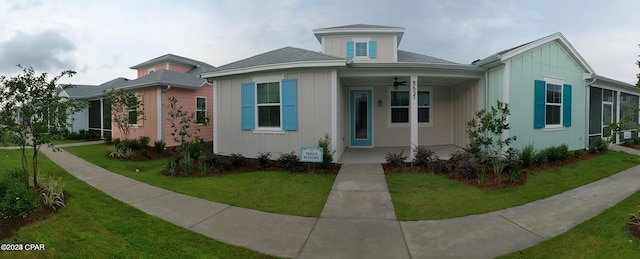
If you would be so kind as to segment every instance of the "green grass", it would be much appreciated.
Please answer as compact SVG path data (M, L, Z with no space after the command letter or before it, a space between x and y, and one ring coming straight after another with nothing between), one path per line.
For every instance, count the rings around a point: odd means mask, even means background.
M550 239L530 248L502 257L503 258L640 258L640 242L628 232L625 225L631 213L635 213L638 208L638 203L640 200L640 191L636 193L612 207L606 210L597 216L577 226L562 234Z
M105 145L89 145L87 146L69 147L64 149L94 164L116 173L159 187L176 192L234 206L276 213L301 216L316 217L320 215L335 179L335 175L307 174L280 172L258 172L226 175L211 177L173 177L165 176L160 173L167 165L167 159L147 161L115 160L111 159L106 156L112 147Z
M268 256L249 250L220 242L148 215L101 192L68 174L44 156L39 157L41 172L54 176L61 176L65 190L70 196L67 206L43 220L24 227L11 237L0 241L0 243L33 243L45 245L45 251L0 252L0 258L9 257L15 258L34 257L83 258L200 258L259 258ZM20 167L19 150L0 150L1 168Z
M390 175L386 177L398 220L417 220L450 218L490 212L523 204L555 195L600 179L634 166L640 164L640 158L626 153L611 151L603 155L566 166L543 170L537 170L529 172L527 181L524 185L500 190L483 190L439 176L430 174L400 174Z
M51 143L55 145L68 144L77 143L86 142L89 140L59 140L55 139L57 140L51 140Z

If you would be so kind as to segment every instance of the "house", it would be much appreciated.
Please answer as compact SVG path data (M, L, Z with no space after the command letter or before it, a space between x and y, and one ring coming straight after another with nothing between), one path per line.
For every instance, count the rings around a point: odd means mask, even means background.
M135 139L144 136L150 137L151 141L162 140L169 146L178 146L171 135L172 129L168 121L168 111L166 107L171 97L176 97L178 106L183 107L186 112L197 114L195 127L200 129L199 136L205 141L213 141L213 129L211 125L204 125L203 115L211 116L213 109L212 90L212 84L199 77L200 73L215 68L203 62L171 54L167 54L144 62L130 68L137 70L138 78L131 80L121 77L97 86L77 85L66 90L65 94L79 101L88 102L88 108L77 114L73 123L72 130L86 129L99 132L104 136L110 135L114 138L122 138L122 134L111 120L111 109L104 102L105 91L112 89L118 90L122 89L135 92L142 104L144 119L130 122L132 127L129 138Z
M262 152L283 153L299 150L301 146L315 146L319 138L327 134L332 138L331 148L336 162L346 151L363 148L404 147L412 150L419 145L433 146L444 145L463 147L467 145L466 123L481 109L495 105L496 100L511 104L510 131L504 136L517 135L516 149L533 142L537 149L566 142L570 149L586 148L596 137L607 137L607 132L603 129L609 121L619 121L625 107L638 104L639 91L630 85L597 75L562 34L558 33L506 50L469 64L462 64L399 49L406 28L398 27L356 24L351 25L312 30L321 47L320 52L291 47L281 48L218 67L202 73L201 77L213 82L214 116L214 152L224 154L241 153L247 156L255 156Z

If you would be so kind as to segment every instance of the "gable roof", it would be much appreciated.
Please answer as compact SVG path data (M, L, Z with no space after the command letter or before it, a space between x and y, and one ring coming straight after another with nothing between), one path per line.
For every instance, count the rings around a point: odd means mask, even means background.
M153 86L163 86L170 85L171 87L188 88L198 88L207 82L197 76L202 70L195 71L187 73L183 73L164 69L158 71L152 72L142 77L140 77L134 80L130 80L115 88L118 89L135 89Z
M554 41L558 42L563 49L572 57L583 70L589 73L595 73L588 63L586 61L575 49L563 35L558 32L539 39L508 49L501 51L486 58L472 62L475 66L484 66L498 62L502 62L550 42Z
M292 47L286 47L280 49L274 50L218 67L205 72L200 76L204 78L241 73L245 73L266 70L291 68L308 67L346 66L346 59L304 49Z
M362 24L354 24L348 25L324 28L314 29L313 32L319 42L322 43L322 37L329 35L357 35L361 34L365 35L378 34L395 34L397 37L397 44L399 45L403 36L405 29L404 27L382 26L378 25Z
M132 69L137 69L153 65L160 63L168 62L181 64L186 65L197 68L202 66L213 67L206 63L199 61L180 56L172 54L165 54L165 55L146 61L134 66L130 67Z

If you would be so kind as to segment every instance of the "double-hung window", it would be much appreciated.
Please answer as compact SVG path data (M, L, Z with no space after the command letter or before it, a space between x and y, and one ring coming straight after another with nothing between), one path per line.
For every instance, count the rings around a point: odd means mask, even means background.
M557 84L547 83L545 93L546 93L545 114L545 124L548 126L561 126L562 110L562 86Z
M364 42L355 42L355 57L368 57L368 45L366 41Z
M270 82L268 83L258 83L256 86L257 123L258 127L273 128L279 128L281 125L281 113L280 90L280 82Z
M572 86L566 83L562 80L550 78L545 78L545 80L534 80L534 128L557 129L571 126L572 110Z
M196 97L196 123L199 124L206 124L207 122L206 109L206 98L204 97Z
M138 123L138 111L139 101L137 95L129 95L128 98L128 108L127 106L128 112L128 124L133 125L137 125Z
M409 110L410 96L409 91L394 91L396 90L390 92L390 120L391 124L409 123ZM418 123L430 123L430 91L418 91Z

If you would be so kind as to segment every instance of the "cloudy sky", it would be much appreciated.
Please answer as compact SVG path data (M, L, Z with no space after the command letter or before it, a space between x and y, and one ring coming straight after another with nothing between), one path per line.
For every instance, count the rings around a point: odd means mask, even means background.
M88 1L2 0L0 7L0 75L11 75L17 72L17 64L34 67L39 72L57 73L68 68L79 72L73 79L63 79L63 83L86 84L99 84L117 77L135 78L136 73L128 67L168 53L184 56L218 66L278 48L290 46L319 51L320 45L312 33L312 29L360 23L405 27L406 31L399 48L462 63L468 63L495 53L561 31L598 74L633 84L637 83L635 75L640 71L635 63L638 59L640 39L640 1L634 0L565 0L505 1L492 0L422 1L412 0L286 0L254 1L250 0L116 1Z

